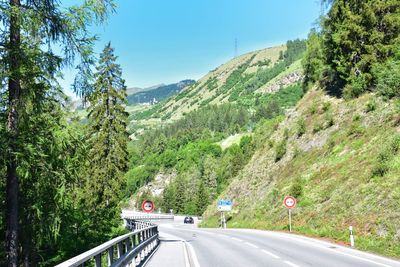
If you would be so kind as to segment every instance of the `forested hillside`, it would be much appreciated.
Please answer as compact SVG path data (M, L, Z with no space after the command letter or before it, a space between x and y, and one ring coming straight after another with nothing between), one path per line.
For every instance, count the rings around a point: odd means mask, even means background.
M286 51L279 56L257 61L258 52L248 54L218 68L173 98L144 112L133 115L135 120L160 118L165 121L175 121L161 128L144 133L138 141L131 144L131 168L127 175L129 196L138 191L137 200L151 198L166 211L172 209L178 213L204 215L204 226L219 227L219 214L216 209L216 199L226 198L234 200L234 210L228 214L228 226L283 230L287 230L287 211L281 203L287 194L297 197L298 205L293 211L295 232L329 238L345 243L348 239L348 228L351 224L356 232L356 247L394 256L400 256L400 229L397 223L400 219L398 202L400 198L399 136L400 130L399 90L400 78L399 59L400 5L398 1L326 1L326 14L320 21L320 26L309 34L304 54L304 43L300 41L288 42ZM300 85L297 73L302 66L304 74Z
M138 205L145 198L152 198L165 212L171 209L179 213L202 214L205 209L228 184L231 179L236 176L239 170L247 163L264 134L261 129L267 119L279 121L287 109L294 106L302 97L303 90L298 80L301 76L301 67L298 62L305 50L305 40L289 41L286 45L250 53L221 66L176 96L146 111L132 115L133 118L144 120L164 114L162 110L167 110L170 105L176 105L167 116L162 116L165 121L164 126L151 128L136 136L139 139L130 143L131 166L127 174L127 188L126 195ZM183 99L185 103L193 99L201 99L202 105L197 104L188 109L188 113L183 113L179 105ZM279 85L272 91L256 91L267 84L275 78L275 82L270 85ZM227 99L216 103L211 100L223 96ZM260 60L261 55L268 55L272 58ZM247 59L242 64L238 64L243 58ZM286 46L288 50L280 50Z
M263 135L264 140L248 162L218 198L233 199L235 209L229 214L228 223L229 227L245 227L281 230L287 230L287 209L281 204L285 196L292 195L298 199L298 205L293 211L293 227L295 232L332 239L344 243L348 243L348 228L351 224L355 232L357 248L375 251L387 255L400 257L400 209L398 203L400 199L400 112L399 87L400 81L399 62L400 1L338 1L331 1L327 15L321 21L320 29L311 31L307 43L307 49L303 62L305 76L303 84L308 91L296 107L279 122L271 121L276 127L261 126L267 133ZM204 226L219 226L215 201L204 214Z

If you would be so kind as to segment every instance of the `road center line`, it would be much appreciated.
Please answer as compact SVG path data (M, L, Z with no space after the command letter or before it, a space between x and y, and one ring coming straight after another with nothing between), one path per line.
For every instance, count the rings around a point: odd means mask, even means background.
M259 247L251 243L247 242L245 242L245 244L254 248L259 248Z
M293 267L299 267L299 266L289 261L284 261L285 263Z
M242 242L244 241L240 239L235 237L232 237L230 238L236 241Z
M276 259L279 259L280 257L264 249L262 249L262 253L263 252L268 255Z

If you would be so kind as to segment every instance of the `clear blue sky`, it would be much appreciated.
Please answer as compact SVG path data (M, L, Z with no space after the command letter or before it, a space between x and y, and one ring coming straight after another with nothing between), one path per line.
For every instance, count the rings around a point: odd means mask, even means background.
M238 41L238 55L255 50L283 43L288 39L305 38L320 14L320 1L316 0L117 0L117 9L115 14L111 15L106 25L91 29L101 38L96 45L96 52L100 52L107 42L111 41L116 53L119 57L118 62L122 67L124 78L128 87L144 87L162 83L172 83L187 78L197 79L234 56L234 47L235 37ZM74 70L65 70L65 80L61 82L67 93L72 94L68 89L73 79Z

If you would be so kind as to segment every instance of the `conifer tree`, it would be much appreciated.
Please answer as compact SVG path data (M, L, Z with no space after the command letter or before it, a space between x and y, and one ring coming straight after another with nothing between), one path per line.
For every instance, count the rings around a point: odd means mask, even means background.
M209 203L209 198L210 196L206 187L204 183L204 181L200 181L198 189L196 196L196 203L197 213L198 215L202 215Z
M117 58L114 54L114 51L110 43L102 51L95 75L94 91L90 98L90 104L88 116L89 140L90 148L88 153L89 159L87 176L85 190L84 202L88 211L91 215L93 225L93 229L100 237L109 231L112 226L116 226L118 222L119 207L118 207L120 194L124 185L124 175L128 168L128 158L127 145L129 138L127 131L128 114L125 110L126 98L127 95L125 83L122 77L121 67L116 62Z
M350 97L354 97L371 88L375 79L371 71L374 65L381 63L393 56L396 51L396 45L399 41L400 22L398 18L400 13L400 2L397 0L367 0L363 1L355 0L336 0L332 1L325 1L331 4L331 8L328 13L327 18L323 21L322 28L324 53L326 57L326 62L330 69L329 77L330 79L329 84L334 83L338 88L342 89L345 96Z
M63 66L72 64L77 55L81 60L79 66L83 73L88 73L94 38L88 34L87 27L90 23L103 21L112 2L107 0L95 1L85 1L82 6L61 7L59 1L51 0L28 1L24 0L10 0L0 2L0 15L2 22L0 37L1 48L0 53L1 67L0 98L6 100L0 102L1 118L2 152L1 167L6 177L5 190L5 213L6 228L5 235L6 256L0 258L0 265L4 257L8 266L17 267L22 260L18 252L22 250L24 257L24 265L29 266L33 237L41 237L43 244L56 236L61 219L57 211L62 205L56 205L61 184L67 182L61 178L60 166L51 160L57 140L60 141L56 133L61 126L59 115L60 89L57 85L56 76ZM31 219L42 219L41 223L33 227L33 223L22 223L21 213ZM44 194L37 198L33 198L38 189L45 189ZM76 92L87 93L76 83ZM51 224L45 221L50 218L56 220L59 224ZM54 52L54 47L60 47L61 53ZM53 173L53 180L46 180ZM85 80L86 76L81 76L81 81ZM50 214L55 216L45 217ZM25 240L20 240L21 235ZM31 213L25 213L29 209Z

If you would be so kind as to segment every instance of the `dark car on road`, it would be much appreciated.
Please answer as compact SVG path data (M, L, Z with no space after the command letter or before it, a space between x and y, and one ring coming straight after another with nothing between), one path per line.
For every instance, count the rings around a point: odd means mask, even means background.
M194 219L191 217L187 216L186 218L185 216L184 223L187 224L193 224L194 223Z

